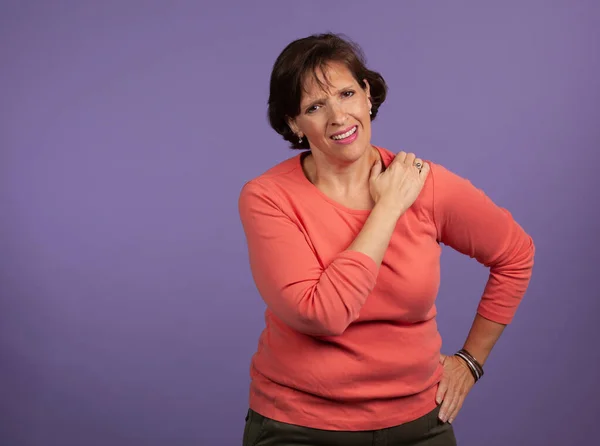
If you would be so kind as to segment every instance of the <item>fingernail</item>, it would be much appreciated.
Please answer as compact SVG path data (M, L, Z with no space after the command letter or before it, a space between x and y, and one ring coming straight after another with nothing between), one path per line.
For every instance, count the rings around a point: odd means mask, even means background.
M454 420L455 419L451 418L447 421L451 424L452 424Z

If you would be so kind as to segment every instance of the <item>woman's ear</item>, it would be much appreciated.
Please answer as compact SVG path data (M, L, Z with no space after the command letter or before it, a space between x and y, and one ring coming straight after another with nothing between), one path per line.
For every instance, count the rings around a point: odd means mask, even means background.
M288 118L287 121L288 126L289 126L293 133L299 136L300 137L302 136L296 123L294 119L292 119Z
M363 81L365 85L365 90L364 90L367 97L369 109L373 108L372 107L372 104L370 90L370 86L366 78Z

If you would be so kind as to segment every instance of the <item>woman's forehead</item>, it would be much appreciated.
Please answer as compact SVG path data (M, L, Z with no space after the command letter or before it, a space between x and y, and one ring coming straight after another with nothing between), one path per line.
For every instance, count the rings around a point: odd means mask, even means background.
M350 70L342 63L337 62L333 62L321 67L317 67L313 70L307 71L303 80L303 92L306 97L321 96L325 93L329 94L337 92L340 88L344 88L355 84L356 82Z

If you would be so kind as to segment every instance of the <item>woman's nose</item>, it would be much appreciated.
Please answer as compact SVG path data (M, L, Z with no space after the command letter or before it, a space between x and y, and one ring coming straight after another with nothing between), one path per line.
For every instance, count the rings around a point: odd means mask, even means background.
M347 113L343 106L339 104L332 104L330 108L330 123L340 125L345 123L347 118Z

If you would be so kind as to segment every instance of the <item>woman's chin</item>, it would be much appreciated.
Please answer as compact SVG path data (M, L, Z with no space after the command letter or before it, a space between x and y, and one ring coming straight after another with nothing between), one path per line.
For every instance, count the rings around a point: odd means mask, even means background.
M349 144L341 144L331 141L323 141L322 144L310 147L312 152L319 152L331 161L341 162L345 164L351 163L359 160L368 153L371 147L370 143L362 138L358 138L358 139Z
M351 144L345 145L334 145L332 148L332 152L338 154L342 158L348 161L356 161L362 157L369 152L370 144L363 142L365 141L357 140Z

